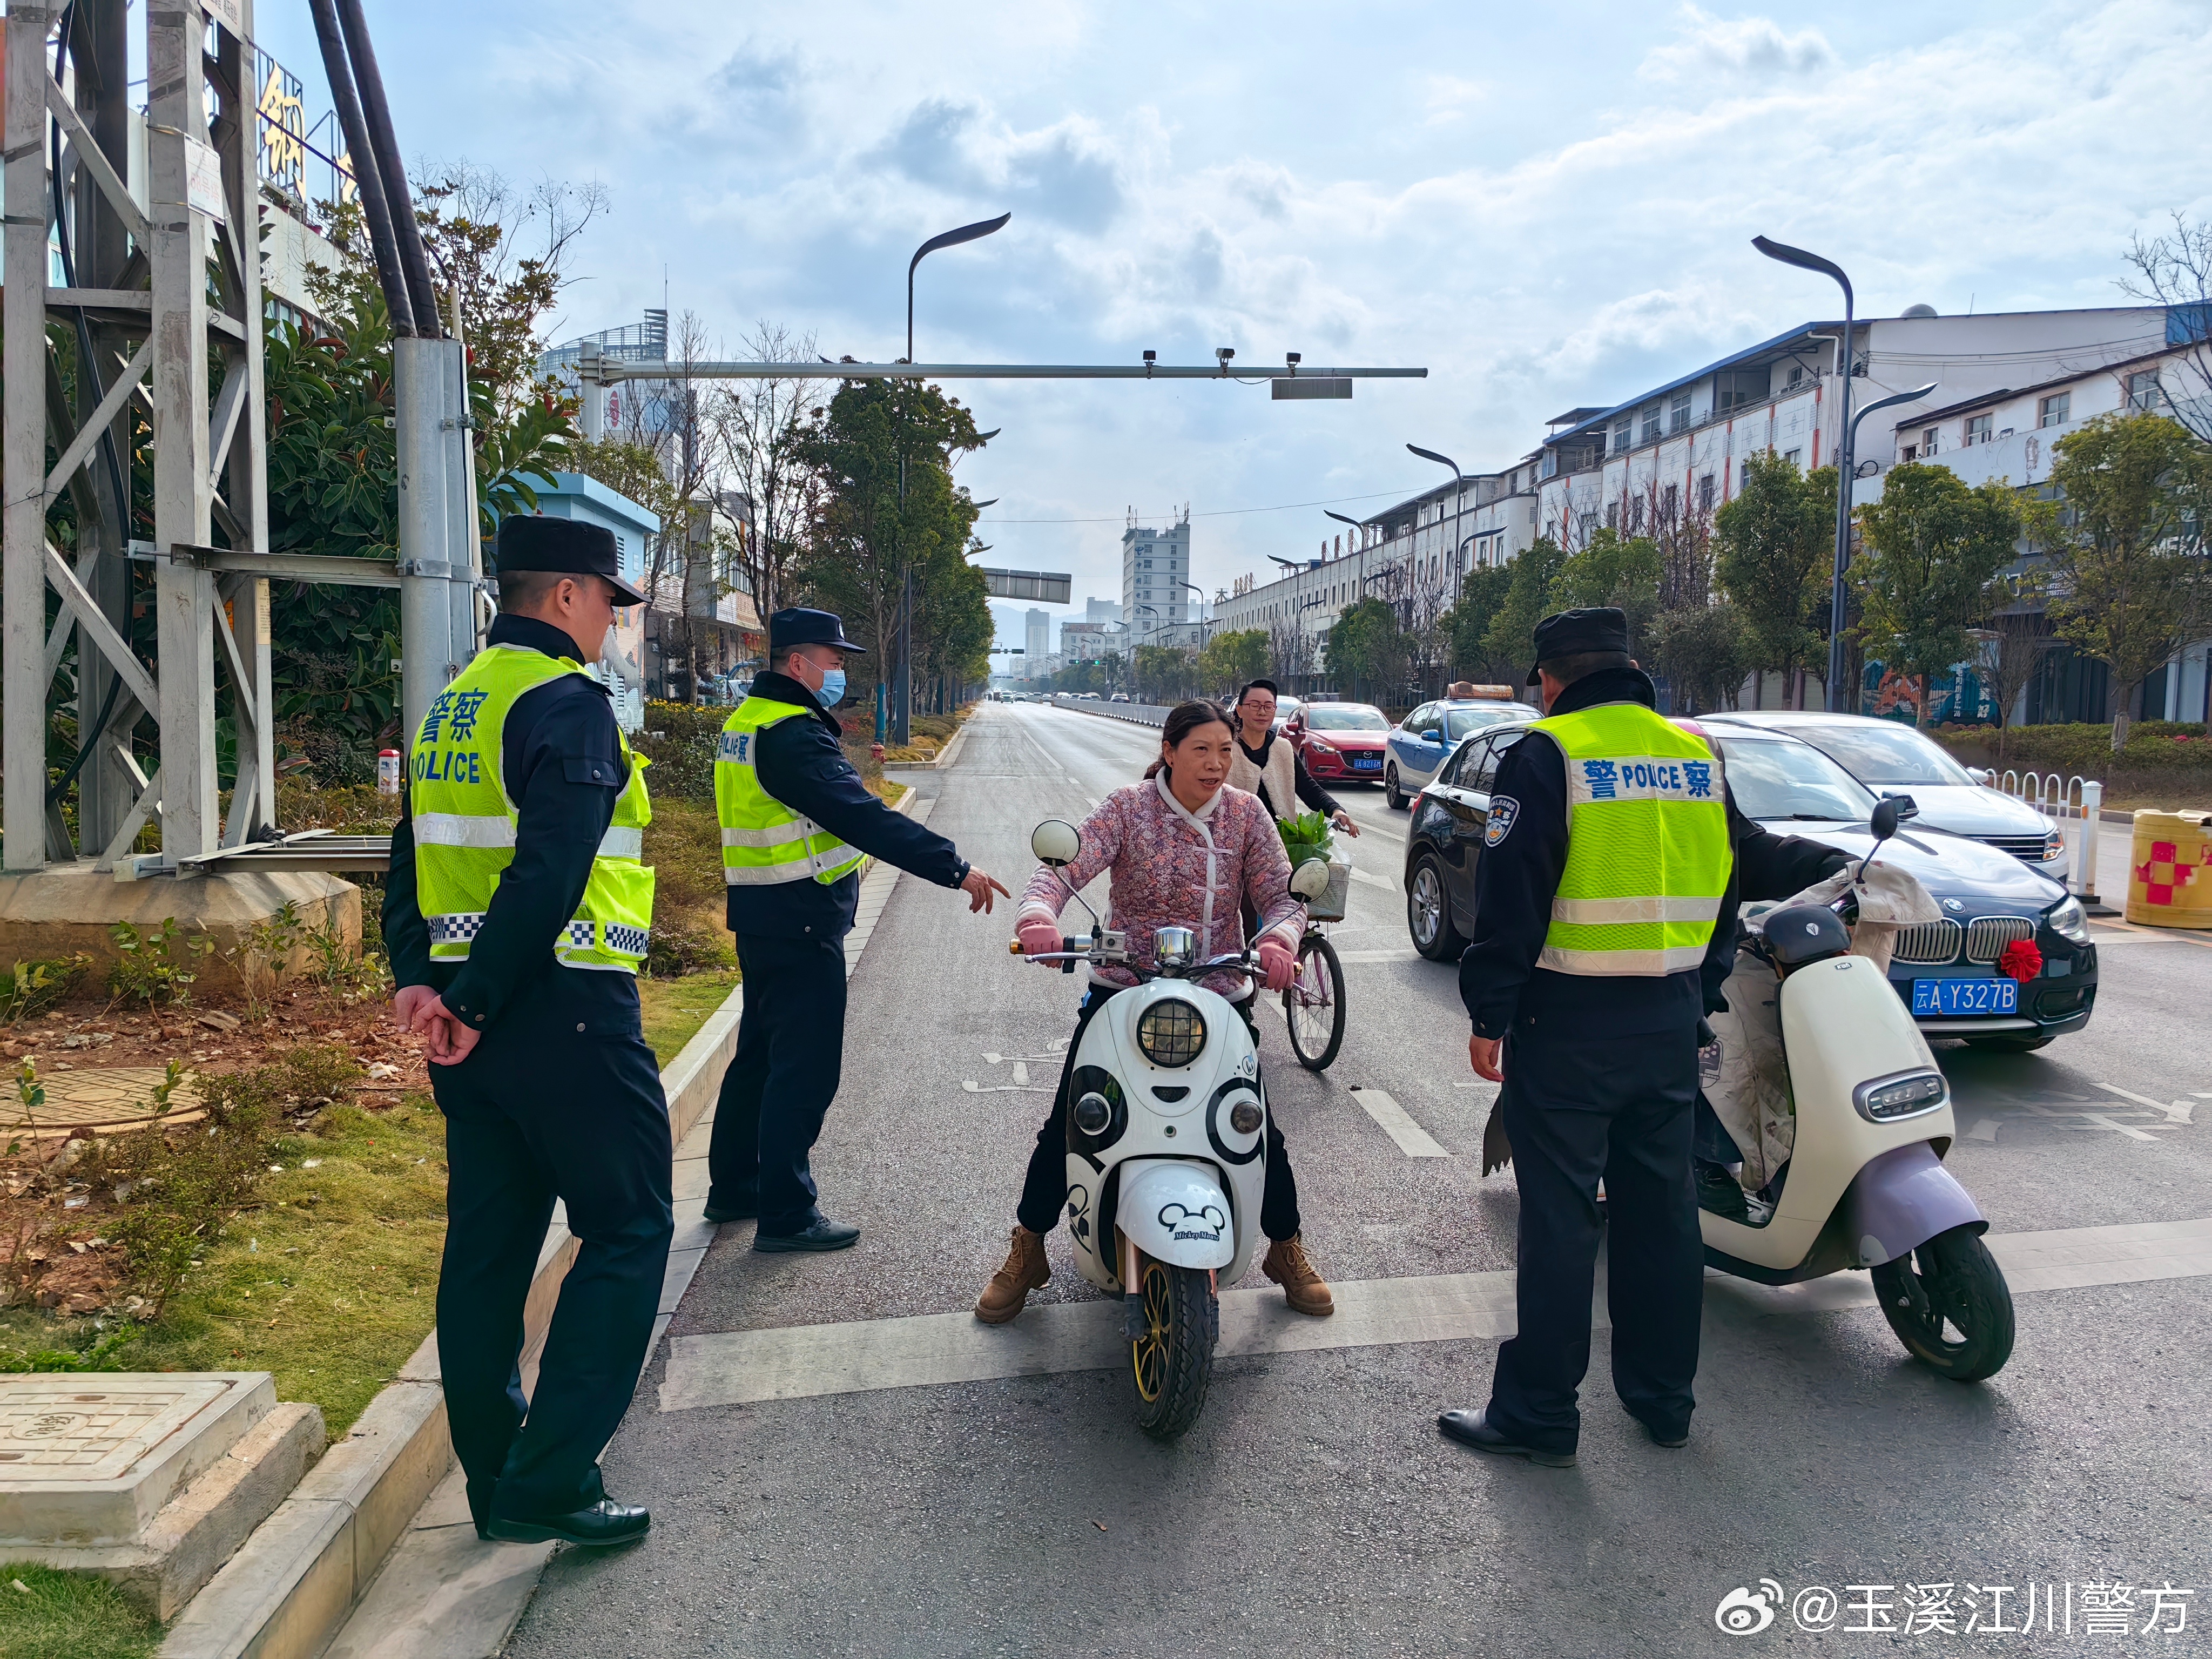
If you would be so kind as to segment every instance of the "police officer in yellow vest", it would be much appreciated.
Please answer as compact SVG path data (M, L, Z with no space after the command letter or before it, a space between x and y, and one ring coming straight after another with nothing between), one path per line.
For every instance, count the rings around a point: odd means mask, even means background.
M451 1431L479 1535L519 1541L626 1542L647 1530L647 1511L607 1499L596 1461L629 1405L655 1322L672 1231L670 1125L654 1055L642 1038L635 974L650 938L653 875L641 862L641 833L650 817L642 761L630 756L602 686L588 677L619 607L643 602L620 574L615 538L605 529L562 519L510 517L500 525L497 556L501 610L484 649L435 700L413 739L404 811L395 831L383 920L402 1022L426 1036L433 1088L447 1124L448 1224L436 1306L440 1359ZM580 1249L562 1285L533 1393L525 1401L519 1376L525 1303L556 1197Z
M1566 611L1537 625L1532 684L1540 682L1548 714L1499 760L1477 872L1475 924L1461 965L1462 994L1474 1024L1469 1057L1478 1075L1499 1082L1519 1194L1516 1334L1500 1346L1488 1406L1443 1415L1441 1431L1464 1443L1555 1467L1574 1463L1580 1424L1576 1395L1588 1367L1595 1261L1601 1237L1596 1187L1606 1187L1613 1379L1621 1401L1659 1445L1680 1446L1688 1434L1698 1344L1704 1259L1690 1163L1707 957L1734 947L1731 838L1722 764L1714 748L1656 713L1654 685L1630 659L1625 614L1611 608Z
M710 1146L708 1221L757 1218L753 1249L770 1252L824 1252L853 1245L860 1229L822 1214L808 1158L839 1084L846 1010L845 937L854 924L861 860L871 855L969 897L971 912L988 912L1005 887L962 859L952 842L895 811L868 790L843 753L834 710L846 694L845 656L864 649L844 637L839 617L819 610L791 607L769 617L769 666L725 725L714 774L726 888L726 915L743 973L744 992L738 1048L722 1084Z

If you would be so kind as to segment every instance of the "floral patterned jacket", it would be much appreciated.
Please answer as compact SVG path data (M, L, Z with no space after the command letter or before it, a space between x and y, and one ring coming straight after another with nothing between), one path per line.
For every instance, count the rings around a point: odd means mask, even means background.
M1304 906L1288 889L1291 866L1272 816L1257 796L1224 785L1196 815L1176 801L1162 775L1114 792L1080 824L1081 850L1076 861L1060 872L1041 866L1025 890L1015 925L1040 917L1057 923L1071 891L1080 891L1103 872L1111 872L1107 925L1127 932L1131 950L1147 969L1154 967L1153 937L1159 927L1185 927L1197 933L1200 960L1237 951L1245 945L1242 915L1247 906L1258 915L1260 933L1273 933L1294 951L1304 929ZM1234 1001L1251 993L1246 975L1210 975L1205 986ZM1128 969L1108 966L1091 969L1091 982L1127 987L1139 982Z

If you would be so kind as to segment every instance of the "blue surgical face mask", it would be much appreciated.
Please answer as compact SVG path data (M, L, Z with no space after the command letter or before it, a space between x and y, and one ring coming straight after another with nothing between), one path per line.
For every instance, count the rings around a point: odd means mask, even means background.
M824 709L832 708L843 700L847 687L847 675L842 668L823 670L822 684L817 693L817 700Z

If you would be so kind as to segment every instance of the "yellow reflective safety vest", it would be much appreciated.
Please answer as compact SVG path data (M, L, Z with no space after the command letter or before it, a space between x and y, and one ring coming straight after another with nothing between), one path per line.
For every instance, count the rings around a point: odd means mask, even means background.
M1534 722L1557 742L1565 756L1569 850L1537 966L1572 975L1659 976L1699 967L1710 943L1732 866L1722 763L1709 744L1638 702L1604 704Z
M516 701L526 692L562 675L584 672L579 663L520 646L488 646L434 702L415 739L410 759L410 801L419 907L428 928L433 961L465 961L516 846L519 811L506 792L502 763L503 726ZM568 967L634 973L647 952L654 886L654 872L641 864L642 830L652 816L643 774L648 763L617 735L629 773L576 911L554 941L555 958Z
M801 705L750 696L726 720L719 744L714 777L726 882L729 885L766 885L809 879L828 885L858 868L866 855L836 836L768 795L758 781L754 759L760 734L775 724L813 712Z

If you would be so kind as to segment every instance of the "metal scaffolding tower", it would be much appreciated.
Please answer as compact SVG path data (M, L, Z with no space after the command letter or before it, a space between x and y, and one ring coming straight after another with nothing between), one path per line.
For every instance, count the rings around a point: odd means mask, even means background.
M145 7L147 205L130 194L127 0L80 0L67 9L19 2L9 8L5 73L4 521L0 535L4 568L4 821L6 869L21 872L86 852L111 866L155 814L167 861L243 843L271 817L272 747L268 581L234 556L267 551L262 314L250 48L251 0L237 0L240 29L211 27L198 6ZM74 631L77 648L80 820L73 844L48 783L47 693ZM227 822L217 819L216 696L218 654L234 693L238 776ZM131 559L151 561L158 670L131 649ZM142 421L150 428L153 538L131 536L133 431ZM66 494L80 529L73 562L54 544L48 511ZM147 715L160 726L159 761L149 775L134 759L128 734ZM67 395L50 326L75 338L75 396ZM51 584L62 605L50 632L46 592ZM48 282L58 256L66 286Z
M4 402L0 404L0 762L7 872L88 857L120 875L197 872L231 850L276 842L270 587L271 579L398 587L402 599L402 720L413 730L431 700L474 652L482 626L482 567L463 343L443 328L358 0L312 0L349 144L378 199L378 269L392 302L401 525L398 562L269 554L259 191L252 66L252 0L143 6L148 83L143 201L130 191L129 0L80 0L65 9L16 1L5 17ZM75 635L78 750L50 784L48 701ZM217 815L217 677L231 686L236 769L227 816ZM151 664L132 650L133 561L150 568L156 629ZM131 734L149 716L158 726L158 760L149 773L134 757ZM73 558L57 547L49 515L66 496L78 529ZM151 483L151 538L133 535L134 490ZM130 849L149 817L158 823L161 853L134 860ZM74 837L58 805L72 781L80 793ZM73 390L53 331L72 343ZM49 628L47 587L61 603Z

